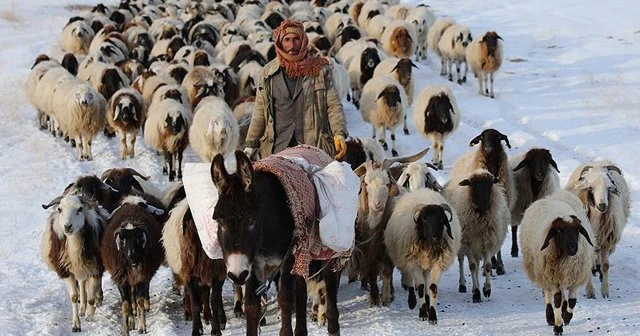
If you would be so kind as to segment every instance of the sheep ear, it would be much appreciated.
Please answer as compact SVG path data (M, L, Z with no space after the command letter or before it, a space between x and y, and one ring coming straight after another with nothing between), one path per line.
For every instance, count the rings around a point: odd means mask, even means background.
M422 209L424 205L420 204L414 208L414 212L413 219L416 224L418 223L419 216Z
M553 228L550 228L548 233L540 250L541 251L542 251L549 245L550 241L555 235L557 233L555 228L551 227Z
M391 197L395 197L399 195L399 190L398 186L396 182L392 181L392 182L389 188L389 194Z
M378 95L376 100L377 100L383 97L384 95L384 91L382 91L382 93L381 91L379 95Z
M411 66L417 69L419 69L419 68L416 64L411 61Z
M473 146L479 143L482 139L482 134L481 134L477 136L471 140L469 146Z
M514 172L515 172L521 169L527 165L527 160L526 158L521 161L520 162L516 167L511 170Z
M218 190L219 194L223 190L225 190L228 185L229 174L224 166L224 157L220 154L218 154L213 158L210 170L211 177L214 184Z
M472 184L470 182L469 179L465 179L461 181L460 181L458 185L461 186L468 186Z
M142 247L144 248L146 247L147 239L146 233L143 230L142 235Z
M579 228L579 233L583 235L588 243L589 243L589 245L593 246L591 240L587 231L581 223L581 221L575 216L573 215L571 216L574 220L575 223L577 221Z
M55 205L61 204L60 203L60 202L63 197L61 196L55 198L46 205L44 204L42 204L42 208L46 210L47 209Z
M237 172L241 180L245 192L249 192L252 184L253 176L253 170L252 163L248 157L241 151L236 151L235 155L237 163Z
M506 145L509 149L511 149L511 145L510 144L507 136L503 134L501 136L501 140L504 140Z
M560 172L558 168L557 164L551 157L550 163L555 170L559 173Z
M502 37L497 34L495 34L496 38L504 41Z

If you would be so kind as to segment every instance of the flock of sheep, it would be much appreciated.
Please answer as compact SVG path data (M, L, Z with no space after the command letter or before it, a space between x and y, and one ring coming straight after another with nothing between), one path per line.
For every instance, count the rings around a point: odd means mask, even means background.
M629 193L621 169L610 161L589 162L576 168L563 190L560 186L557 165L547 149L537 148L509 157L502 144L510 148L508 136L489 128L469 142L478 149L456 159L447 183L442 187L430 171L443 168L444 140L456 129L463 116L449 87L426 87L414 96L413 60L426 60L428 48L442 60L441 74L452 81L455 62L457 84L465 84L468 68L478 78L480 94L493 97L493 75L502 63L501 37L491 31L473 39L469 29L447 17L437 18L428 6L409 8L394 1L319 1L291 3L223 0L219 1L122 1L118 7L96 5L89 13L71 18L63 30L60 43L65 55L60 61L46 55L39 55L26 82L27 98L37 110L41 128L73 142L79 159L92 160L91 141L99 132L120 134L122 159L133 158L136 137L141 128L145 143L165 156L163 171L171 181L182 178L182 153L189 144L204 162L211 162L216 153L228 154L243 146L263 65L275 57L270 31L287 17L303 22L309 36L309 53L329 57L338 93L359 108L365 121L373 126L373 138L348 138L347 160L361 180L356 228L356 250L346 271L351 282L360 279L369 292L372 305L386 305L394 299L392 274L395 266L400 270L411 310L419 304L419 318L437 324L436 308L439 278L458 258L460 275L459 292L467 292L463 263L466 256L471 274L473 303L491 296L491 270L505 274L500 250L510 225L512 234L511 256L518 257L521 245L524 271L544 291L547 321L559 335L572 318L578 288L586 284L588 298L595 298L590 272L600 272L602 297L609 296L609 255L613 252L629 215ZM202 333L201 317L212 324L212 334L220 335L226 322L221 293L226 274L224 262L208 259L202 250L181 182L172 183L166 191L160 191L133 169L110 169L101 176L81 176L45 207L50 210L43 242L43 256L48 265L65 281L72 305L72 332L80 331L80 315L91 318L102 301L102 274L106 269L121 292L123 335L136 328L146 333L145 312L149 311L149 282L162 263L173 270L175 289L185 288L185 317L193 320L193 334ZM397 157L395 129L401 122L407 135L407 110L412 104L415 127L431 141L434 151L432 165L418 162L427 150L409 157ZM236 288L234 312L242 316L241 289ZM322 303L314 308L315 320L324 324ZM386 158L386 130L391 131L391 159ZM479 271L486 277L480 292Z

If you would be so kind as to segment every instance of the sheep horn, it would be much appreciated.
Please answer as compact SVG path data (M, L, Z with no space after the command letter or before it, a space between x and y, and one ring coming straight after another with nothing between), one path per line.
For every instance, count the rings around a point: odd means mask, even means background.
M434 171L438 171L438 168L434 165L431 163L427 162L425 163L427 166L428 167L434 170Z
M496 38L504 41L502 37L497 34L495 34Z
M413 219L417 224L418 217L420 213L420 211L427 205L423 204L418 204L414 207L413 212Z
M419 69L419 68L416 64L411 61L411 66L417 69Z
M509 149L511 149L511 145L510 144L507 136L503 134L499 133L501 134L501 139L505 141L506 145Z
M619 167L613 165L609 165L604 167L608 170L612 170L616 172L621 175L622 175L622 173Z
M593 168L593 166L588 165L586 166L582 169L582 170L580 174L579 180L582 180L583 179L586 172Z
M104 182L107 177L111 174L114 169L112 168L110 169L108 169L104 171L100 178L103 182Z
M125 170L135 176L138 176L145 180L149 180L150 176L144 176L140 173L134 169L132 168L128 168Z
M373 162L371 161L367 161L363 163L353 171L359 177L363 176L366 172L372 170L373 168Z
M444 211L449 213L449 216L448 221L451 222L453 218L453 213L451 207L446 203L441 203L440 206Z
M396 162L403 163L413 162L418 160L422 158L429 150L430 148L428 147L423 150L413 155L409 156L401 157L390 159L384 159L382 165L382 170L388 170L388 169L392 164Z
M63 197L64 196L59 196L55 198L48 204L47 205L43 204L42 205L43 209L45 209L45 210L55 205L60 204L60 202Z

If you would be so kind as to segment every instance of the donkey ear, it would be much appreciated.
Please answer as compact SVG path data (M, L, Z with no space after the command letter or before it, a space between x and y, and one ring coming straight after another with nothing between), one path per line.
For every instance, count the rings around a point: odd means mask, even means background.
M253 176L253 170L252 163L248 157L241 151L237 150L235 153L237 165L237 172L241 180L242 185L246 193L250 190L252 184Z
M540 250L541 251L545 249L549 244L550 240L554 237L556 233L556 229L552 227L551 226L548 233Z
M220 154L218 154L213 158L210 170L212 180L219 192L225 189L228 185L229 174L228 174L224 165L224 157Z

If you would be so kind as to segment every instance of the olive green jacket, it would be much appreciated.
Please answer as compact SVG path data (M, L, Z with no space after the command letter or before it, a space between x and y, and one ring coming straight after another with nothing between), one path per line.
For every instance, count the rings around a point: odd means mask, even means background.
M342 104L334 83L331 67L327 64L320 72L318 76L304 78L302 96L304 109L303 113L304 119L304 144L312 145L320 148L333 157L335 153L333 141L334 135L342 135L345 139L348 135L345 117ZM247 134L245 147L260 148L259 153L263 158L273 154L275 133L274 118L274 106L272 98L272 78L281 67L277 58L267 64L263 69L261 82L256 93L255 108Z

